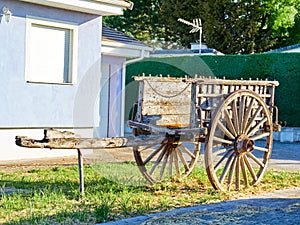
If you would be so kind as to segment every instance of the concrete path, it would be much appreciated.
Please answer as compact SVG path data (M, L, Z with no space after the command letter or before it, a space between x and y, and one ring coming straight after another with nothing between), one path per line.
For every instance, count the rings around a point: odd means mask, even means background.
M273 150L269 166L271 168L279 169L283 169L291 171L300 171L300 142L290 143L286 143L274 142L273 145Z
M271 193L267 193L249 198L212 204L201 205L193 207L182 208L161 213L150 214L145 216L141 216L113 222L103 223L107 225L137 225L178 224L182 225L205 224L229 224L227 225L244 224L250 225L259 224L268 224L277 225L282 224L289 225L300 224L300 187L292 189L276 191ZM269 167L276 169L283 169L291 171L300 171L300 143L284 143L274 142L273 151Z
M142 216L120 221L105 223L107 225L137 225L141 224L146 225L171 224L189 225L208 224L217 224L222 225L226 224L231 225L239 224L243 225L266 224L278 225L276 224L293 225L300 224L300 188L292 190L299 196L295 198L276 197L264 196L264 195L249 199L242 199L233 201L229 201L213 204L209 204L178 209L163 213L151 214L146 216ZM280 195L284 192L291 192L289 191L279 191L276 193Z

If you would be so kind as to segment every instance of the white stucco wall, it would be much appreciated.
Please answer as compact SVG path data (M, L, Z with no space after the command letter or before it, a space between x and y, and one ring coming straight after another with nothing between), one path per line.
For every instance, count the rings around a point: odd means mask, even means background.
M0 78L1 82L0 95L0 128L14 128L19 127L23 128L40 127L92 127L94 124L94 106L100 85L99 73L101 64L101 31L102 20L101 17L51 8L15 1L0 1L0 9L4 6L9 7L13 14L9 23L5 22L3 17L1 18L0 29ZM25 66L26 44L25 34L26 30L26 16L38 18L46 18L55 21L60 21L68 23L77 24L78 28L78 52L77 83L72 85L47 84L27 83L25 79Z
M82 136L89 137L93 137L95 122L99 121L99 107L94 107L98 105L98 95L100 90L101 46L101 35L102 18L98 16L52 8L11 0L4 0L0 2L0 10L4 6L8 7L13 14L8 24L1 15L0 18L0 87L0 150L1 160L6 160L60 156L69 155L77 155L76 151L64 150L26 149L15 146L14 141L16 135L24 135L35 138L39 138L43 133L43 128L50 127L56 127L66 129L77 127L74 131ZM53 84L31 83L26 82L25 77L26 33L26 16L37 18L45 18L53 21L57 21L74 24L78 25L78 51L77 80L76 84Z
M118 57L103 55L102 58L101 84L101 88L99 94L99 109L100 113L99 126L96 127L96 137L117 137L121 136L122 130L121 132L122 100L122 95L124 94L124 90L122 90L122 64L127 60L123 57Z

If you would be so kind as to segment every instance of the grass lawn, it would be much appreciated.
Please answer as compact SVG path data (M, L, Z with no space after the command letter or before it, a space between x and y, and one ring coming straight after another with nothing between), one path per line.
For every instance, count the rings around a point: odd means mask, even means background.
M140 174L136 164L128 163L99 163L85 166L85 195L81 197L79 192L78 167L74 166L40 169L7 173L0 173L0 224L91 224L120 219L160 211L164 211L176 208L233 199L278 189L300 186L300 172L292 172L273 170L269 170L258 187L251 187L242 191L230 191L222 193L213 189L207 177L205 169L198 166L189 177L180 181L166 182L150 186Z

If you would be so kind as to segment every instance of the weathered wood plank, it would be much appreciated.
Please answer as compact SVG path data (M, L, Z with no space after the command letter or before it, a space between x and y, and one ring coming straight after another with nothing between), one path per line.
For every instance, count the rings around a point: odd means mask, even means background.
M190 114L181 114L177 115L163 115L161 119L155 121L155 125L159 126L172 127L189 127L190 125Z
M172 77L144 76L134 76L133 79L137 81L143 81L146 79L150 81L171 82L176 83L174 82L181 83L179 82L194 83L214 84L223 85L250 85L254 86L259 85L276 86L280 85L278 81L261 80L255 79L257 80L233 80L221 79L213 77L202 76L193 78L176 78Z
M44 139L49 138L47 139L56 138L73 138L78 137L80 136L76 136L75 133L74 133L70 131L63 131L52 129L45 129L44 132Z
M152 115L183 115L181 114L189 115L190 113L191 106L183 103L182 105L179 105L175 107L174 106L170 106L158 104L154 105L145 105L143 109L143 115L149 116Z
M112 148L129 147L151 145L164 143L168 141L164 134L168 133L172 135L172 134L176 134L181 135L179 140L183 141L194 142L195 140L194 135L206 134L206 129L200 128L193 128L175 129L161 128L132 121L132 125L141 126L147 126L143 128L155 129L156 128L162 130L157 130L159 134L157 135L152 135L141 137L124 137L102 138L78 138L71 132L67 132L49 129L44 131L45 137L41 140L37 140L23 136L16 136L16 145L23 147L32 148L39 148L62 149L91 149Z
M183 104L188 105L190 104L190 100L191 96L177 96L179 97L172 99L162 98L152 95L154 96L144 96L143 100L143 104L146 105L152 105L159 104L169 106L179 106Z
M140 99L141 111L142 115L147 116L158 115L161 117L159 120L155 121L155 125L162 126L176 126L176 124L180 127L185 126L189 126L190 121L191 97L191 85L186 83L182 82L182 79L170 78L159 78L153 79L145 79L143 83L143 91L142 96Z
M191 83L189 82L195 83L193 82L207 84L226 85L230 85L228 86L235 85L239 85L246 86L250 85L255 86L259 85L274 86L279 86L279 82L278 81L260 80L231 80L221 79L201 77L202 78L191 78L183 79L184 82Z
M157 144L163 143L165 141L165 137L161 136L152 136L143 138L139 137L140 138L134 137L102 138L56 138L37 140L22 136L16 136L16 145L23 147L32 148L39 148L62 149L91 149L112 148L129 147L146 145Z
M182 82L165 82L153 81L145 80L144 85L144 94L151 97L152 96L157 96L157 97L170 99L171 98L175 98L182 96L188 96L191 91L191 87L190 84Z
M132 79L136 81L144 81L146 79L150 81L154 81L167 82L176 82L180 83L184 81L182 80L188 79L190 79L186 77L184 78L167 77L157 76L158 75L152 76L151 75L145 76L144 74L141 76L133 76Z

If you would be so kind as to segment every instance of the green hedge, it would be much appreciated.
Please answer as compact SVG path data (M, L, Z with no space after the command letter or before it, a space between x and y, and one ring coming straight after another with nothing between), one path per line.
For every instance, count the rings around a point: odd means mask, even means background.
M262 79L276 80L280 82L280 86L276 88L275 103L279 109L279 120L287 123L287 126L300 126L300 53L271 53L269 54L237 55L213 56L201 56L197 55L191 56L169 57L152 57L136 63L128 65L126 81L129 86L132 78L131 77L142 73L155 75L160 74L164 76L168 75L178 77L187 75L192 77L195 74L209 76L215 76L219 78L225 77L228 79L246 79L250 78L255 79L257 78Z

